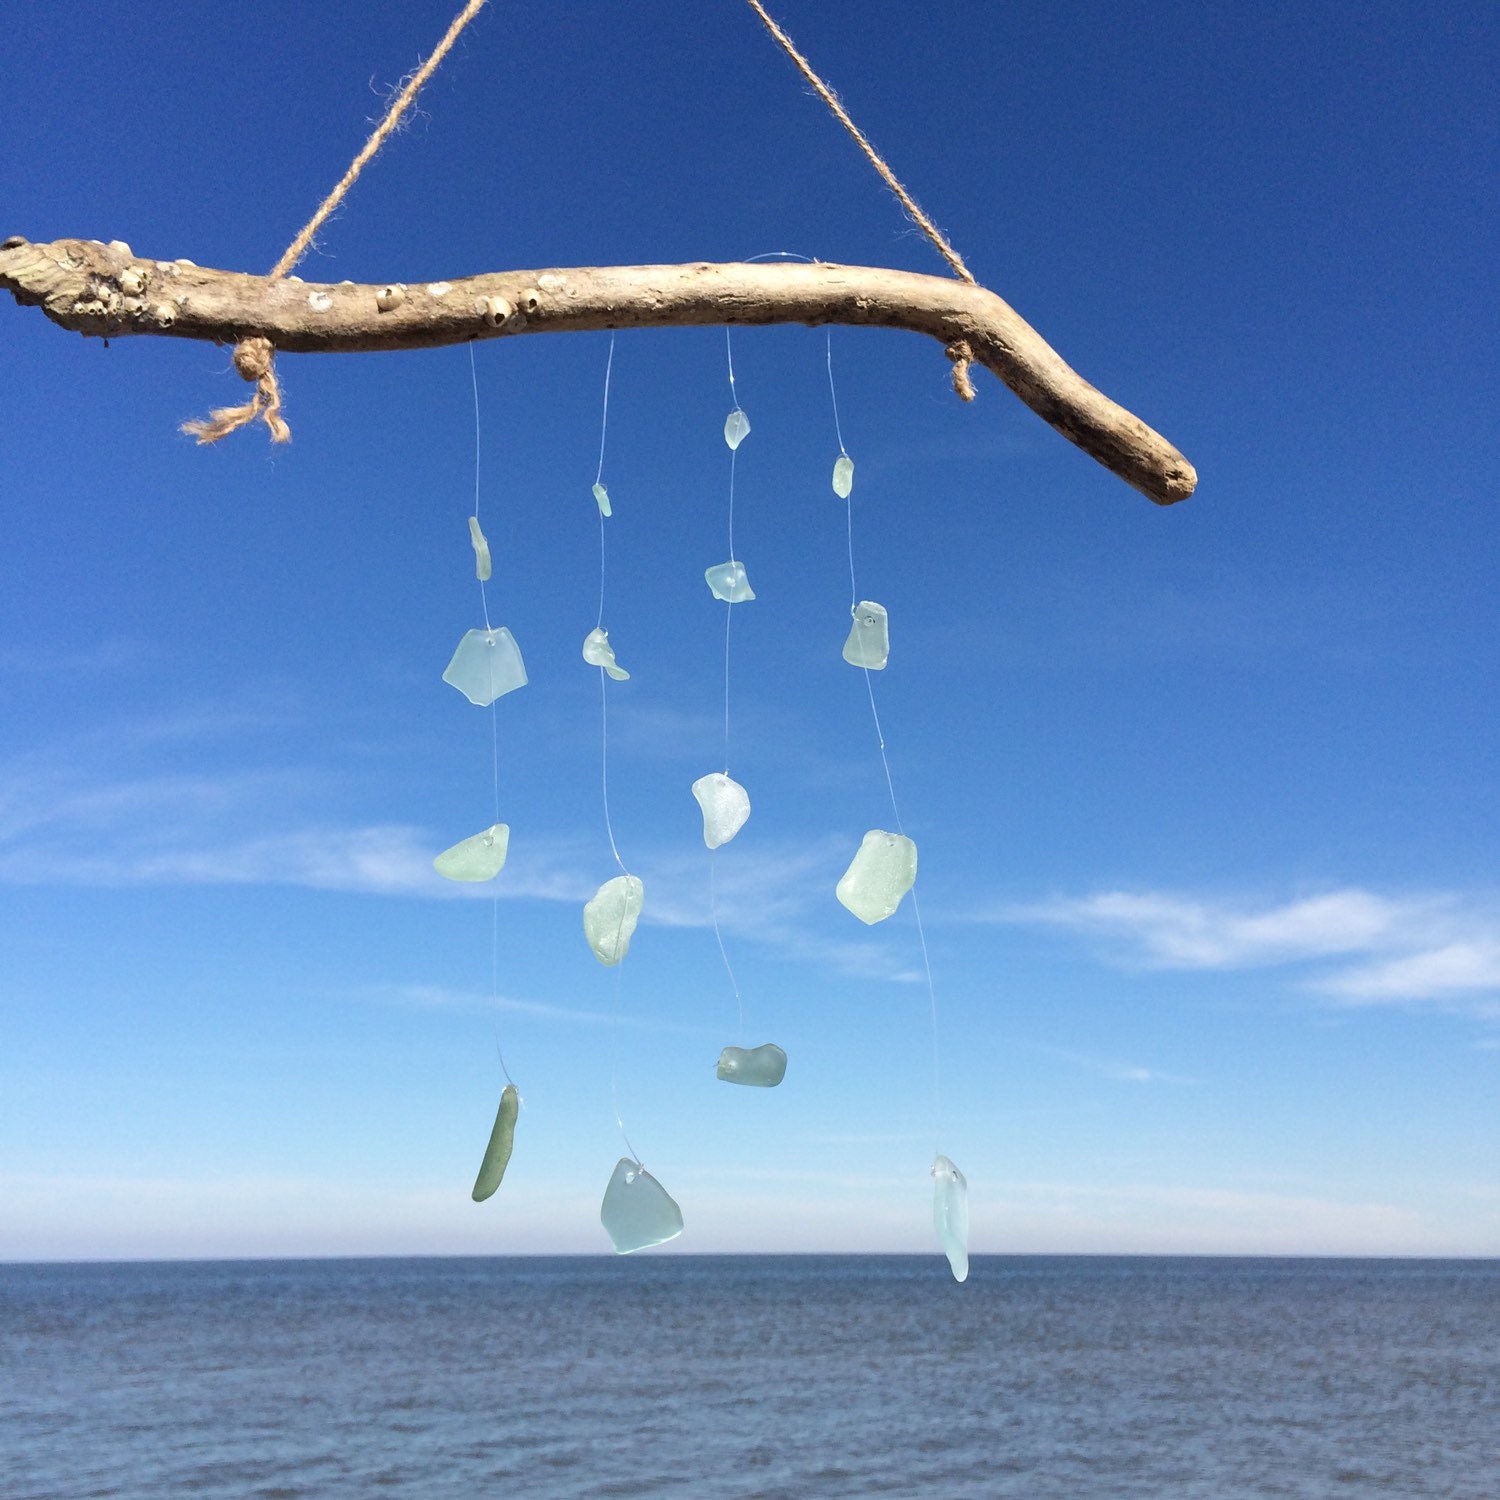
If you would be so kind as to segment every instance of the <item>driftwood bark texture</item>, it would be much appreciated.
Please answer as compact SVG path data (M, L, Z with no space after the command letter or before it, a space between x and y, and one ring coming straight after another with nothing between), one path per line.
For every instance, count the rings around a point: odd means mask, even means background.
M15 236L0 243L0 285L22 305L37 305L59 326L92 336L159 335L228 343L261 337L283 352L316 353L402 350L545 332L715 325L834 324L898 328L938 339L954 364L954 389L969 400L968 364L982 364L1063 436L1159 505L1189 497L1197 483L1194 468L1165 438L1082 379L1000 296L974 284L897 270L818 263L708 263L505 271L444 281L389 285L323 284L201 268L188 261L140 258L121 242L66 240L37 244Z

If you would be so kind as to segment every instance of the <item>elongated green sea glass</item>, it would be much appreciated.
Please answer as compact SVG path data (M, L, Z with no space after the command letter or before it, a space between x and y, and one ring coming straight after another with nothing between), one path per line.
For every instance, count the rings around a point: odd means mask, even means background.
M750 814L750 802L745 788L724 773L711 773L693 782L691 790L703 814L705 844L712 850L731 840L744 825Z
M480 581L490 580L492 570L491 559L488 543L481 529L477 516L470 516L468 522L471 542L475 555L476 578Z
M733 1046L724 1048L721 1052L717 1067L716 1075L719 1080L743 1085L768 1088L778 1086L785 1076L787 1057L781 1048L770 1042L752 1049Z
M592 487L592 492L601 514L605 517L610 517L612 513L611 504L606 487L600 483L595 483Z
M584 642L582 651L583 659L591 665L603 668L613 680L627 680L631 674L617 664L613 649L608 642L608 632L599 627L589 633Z
M852 459L845 453L841 453L834 465L832 477L832 489L839 498L847 499L851 493L854 473L854 465Z
M724 427L724 440L731 450L736 450L751 430L750 421L744 411L737 407L727 415Z
M472 1192L473 1201L481 1202L493 1195L502 1180L512 1152L514 1131L519 1107L519 1095L514 1085L507 1085L503 1090L494 1124Z
M609 1236L616 1253L623 1255L671 1240L683 1231L683 1220L680 1208L660 1184L637 1161L622 1157L615 1167L601 1205L601 1221Z
M883 670L887 664L889 656L888 617L886 609L882 605L869 601L862 601L852 608L853 623L842 652L844 660L853 665L871 670Z
M969 1229L966 1180L963 1174L948 1157L938 1154L930 1170L934 1181L934 1225L938 1241L948 1259L954 1278L960 1283L966 1280L969 1268L967 1245Z
M455 687L477 706L487 706L501 696L526 684L528 679L517 644L508 629L502 626L497 629L468 631L461 640L443 674L443 680Z
M749 585L745 569L742 563L735 559L721 564L712 566L705 570L705 578L715 597L726 602L739 603L755 599L755 594Z
M508 855L509 825L498 823L480 833L462 840L440 853L433 861L434 867L441 876L454 881L482 882L495 878L503 867Z
M838 900L862 921L872 925L891 916L916 880L917 852L915 843L904 835L873 829L864 835L860 848L836 888Z
M584 933L591 949L600 963L606 966L616 965L626 956L643 904L643 883L636 876L622 875L605 881L583 909Z

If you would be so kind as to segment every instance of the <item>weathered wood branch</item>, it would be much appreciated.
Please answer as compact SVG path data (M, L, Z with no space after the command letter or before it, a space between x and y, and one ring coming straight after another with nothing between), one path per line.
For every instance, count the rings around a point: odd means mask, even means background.
M497 272L447 281L394 285L318 284L200 268L189 262L140 258L119 242L64 240L37 245L17 236L0 243L0 286L66 329L104 338L144 333L227 343L260 336L280 351L303 353L401 350L544 332L713 325L830 324L899 328L935 337L955 363L955 385L963 395L968 360L986 366L1038 415L1105 467L1159 504L1171 504L1193 493L1196 471L1166 439L1083 380L1005 301L984 288L945 278L886 269L819 263L714 263Z

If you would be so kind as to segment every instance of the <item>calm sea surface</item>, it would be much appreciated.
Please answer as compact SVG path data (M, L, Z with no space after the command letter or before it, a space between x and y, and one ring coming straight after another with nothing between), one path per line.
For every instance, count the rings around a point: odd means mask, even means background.
M1069 1497L1500 1497L1500 1263L979 1257L965 1287L950 1282L940 1257L655 1257L651 1258L460 1259L0 1266L0 1496L426 1497L763 1496Z

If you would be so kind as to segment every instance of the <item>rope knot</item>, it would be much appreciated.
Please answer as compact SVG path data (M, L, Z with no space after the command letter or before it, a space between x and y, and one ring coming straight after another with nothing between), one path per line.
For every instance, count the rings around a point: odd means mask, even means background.
M233 350L233 363L241 377L257 386L251 401L242 405L215 409L207 419L184 422L181 430L195 437L200 445L215 443L230 433L259 419L264 421L274 442L283 443L290 441L290 428L280 414L282 399L274 367L274 348L269 339L257 336L240 340Z
M952 384L955 394L965 402L974 401L976 393L968 372L973 360L973 353L971 347L966 340L959 339L951 342L945 347L945 353L953 364L952 375Z

